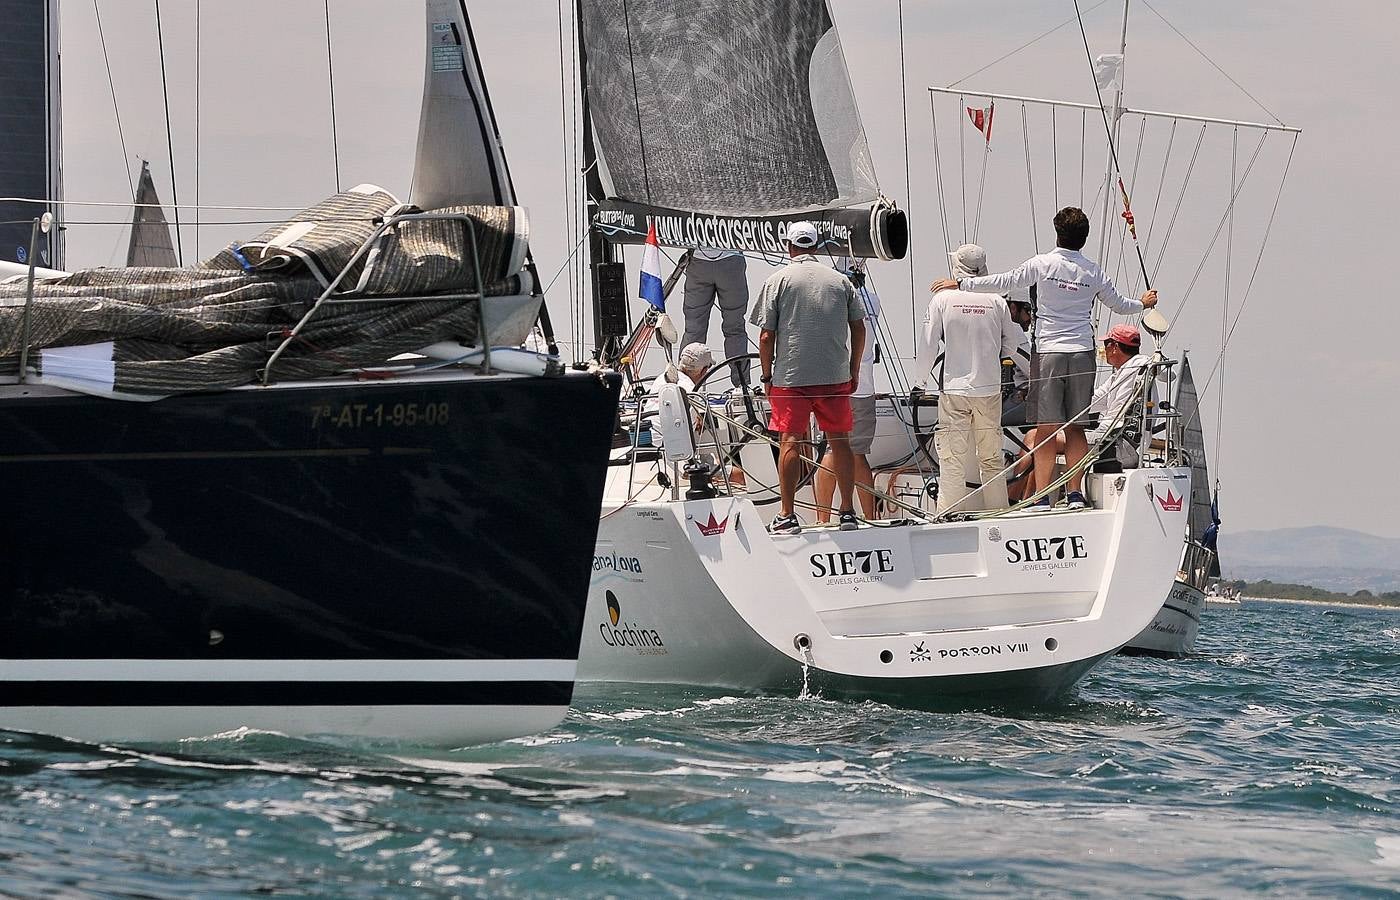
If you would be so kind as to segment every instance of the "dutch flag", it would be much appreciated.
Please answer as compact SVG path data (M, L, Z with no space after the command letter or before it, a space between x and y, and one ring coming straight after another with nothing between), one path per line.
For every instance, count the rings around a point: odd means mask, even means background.
M649 226L642 259L640 274L639 297L649 303L660 312L665 312L665 299L661 273L659 245L654 221Z

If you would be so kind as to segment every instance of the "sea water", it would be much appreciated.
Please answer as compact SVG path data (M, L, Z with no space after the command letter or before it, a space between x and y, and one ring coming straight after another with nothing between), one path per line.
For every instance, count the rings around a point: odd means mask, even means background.
M880 704L636 688L583 693L565 724L546 735L479 748L445 751L408 745L311 741L244 732L162 746L119 747L0 732L0 895L22 897L307 895L333 897L464 896L958 896L971 894L1147 896L1244 894L1394 896L1400 884L1400 611L1252 603L1237 610L1207 609L1196 658L1181 662L1117 657L1096 669L1067 702L1037 711L985 709L956 713L911 712Z

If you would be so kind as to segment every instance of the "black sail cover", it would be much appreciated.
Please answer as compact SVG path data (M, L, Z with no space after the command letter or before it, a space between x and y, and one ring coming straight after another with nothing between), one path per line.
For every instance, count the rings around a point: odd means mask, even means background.
M706 246L764 252L782 252L786 223L807 219L817 224L826 251L894 259L903 255L908 239L903 214L882 200L837 32L824 0L579 0L588 111L605 199L594 223L613 242L641 242L654 222L660 243L680 247Z

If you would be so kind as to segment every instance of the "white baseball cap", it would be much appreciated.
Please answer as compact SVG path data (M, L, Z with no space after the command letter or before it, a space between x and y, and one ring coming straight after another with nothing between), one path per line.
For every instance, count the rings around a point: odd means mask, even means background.
M684 347L678 356L678 364L681 369L711 368L714 363L712 352L704 343L693 342Z
M981 246L974 244L964 244L949 254L952 261L956 277L972 277L987 275L986 252Z
M790 224L787 231L787 242L799 248L813 248L817 246L819 239L818 231L815 225L809 221L799 221Z

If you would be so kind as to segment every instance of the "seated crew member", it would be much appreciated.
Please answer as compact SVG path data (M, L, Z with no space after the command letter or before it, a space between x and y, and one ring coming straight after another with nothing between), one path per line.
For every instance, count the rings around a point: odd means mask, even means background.
M1102 342L1105 359L1114 370L1108 380L1095 391L1089 406L1089 412L1098 414L1101 428L1137 433L1137 404L1126 410L1122 407L1132 401L1142 376L1150 361L1140 354L1141 337L1138 327L1121 322L1109 329ZM1114 456L1123 468L1136 468L1138 464L1138 449L1135 441L1121 434L1114 444ZM1148 400L1152 400L1152 385L1148 385Z

